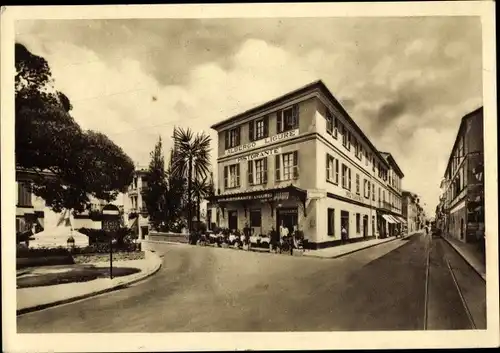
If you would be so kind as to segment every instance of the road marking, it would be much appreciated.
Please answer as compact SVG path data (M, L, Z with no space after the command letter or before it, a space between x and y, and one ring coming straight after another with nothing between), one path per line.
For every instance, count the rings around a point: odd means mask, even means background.
M454 283L457 290L467 316L472 327L472 329L476 329L476 326L469 308L466 302L455 275L447 256L446 255L444 251L443 250L443 255L452 278Z

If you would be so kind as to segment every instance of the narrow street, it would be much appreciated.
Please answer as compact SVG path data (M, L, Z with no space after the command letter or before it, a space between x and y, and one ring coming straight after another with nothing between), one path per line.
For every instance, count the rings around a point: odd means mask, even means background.
M326 331L399 330L446 329L468 329L472 327L446 262L448 260L466 300L470 301L469 309L476 328L485 328L485 284L445 242L438 238L417 234L408 239L390 242L337 259L323 259L274 255L183 245L157 245L157 251L163 255L163 267L156 275L145 281L125 289L86 300L25 315L18 317L18 333L143 332L263 331ZM430 259L431 270L427 271L428 249L432 249Z

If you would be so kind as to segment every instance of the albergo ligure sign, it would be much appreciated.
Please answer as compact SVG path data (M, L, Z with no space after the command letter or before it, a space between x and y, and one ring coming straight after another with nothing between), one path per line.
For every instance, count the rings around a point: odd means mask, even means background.
M285 132L269 137L256 141L255 141L232 148L225 150L225 156L229 156L237 153L249 151L255 149L266 146L279 141L283 141L295 137L299 135L299 129L289 131ZM249 158L244 158L247 159Z

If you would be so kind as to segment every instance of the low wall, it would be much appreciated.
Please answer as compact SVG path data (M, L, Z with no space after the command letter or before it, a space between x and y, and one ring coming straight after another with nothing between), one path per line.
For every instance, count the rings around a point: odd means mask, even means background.
M65 265L69 265L75 263L71 256L48 256L44 257L38 257L20 258L16 258L16 268L21 269L31 267L42 266Z
M105 262L109 261L109 254L103 253L96 253L92 254L88 254L74 255L73 257L74 263L78 264L89 263L101 262ZM136 252L119 252L113 253L113 261L134 260L139 260L145 258L145 251Z
M166 241L184 243L188 243L188 234L174 233L158 233L154 232L156 233L148 233L150 234L145 237L146 240L159 241Z

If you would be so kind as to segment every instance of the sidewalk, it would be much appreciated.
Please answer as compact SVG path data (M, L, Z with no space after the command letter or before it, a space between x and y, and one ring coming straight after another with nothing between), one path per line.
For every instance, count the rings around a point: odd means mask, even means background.
M72 283L40 287L22 288L17 289L16 293L17 299L17 315L44 309L50 307L75 301L122 288L127 285L137 282L155 273L160 269L162 262L161 258L157 255L149 251L145 251L146 258L141 260L121 261L112 262L114 267L130 267L140 269L140 272L130 275L122 277L97 279L88 282ZM97 267L107 267L110 263L105 262L91 264Z
M464 243L457 239L450 236L440 236L446 241L447 241L454 250L461 255L468 264L486 281L486 268L485 261L484 257L478 249L476 244Z
M365 241L361 241L344 245L340 245L328 248L323 249L306 251L303 256L317 257L324 258L338 258L358 251L372 247L399 239L403 239L404 238L389 237L382 239L373 239Z

